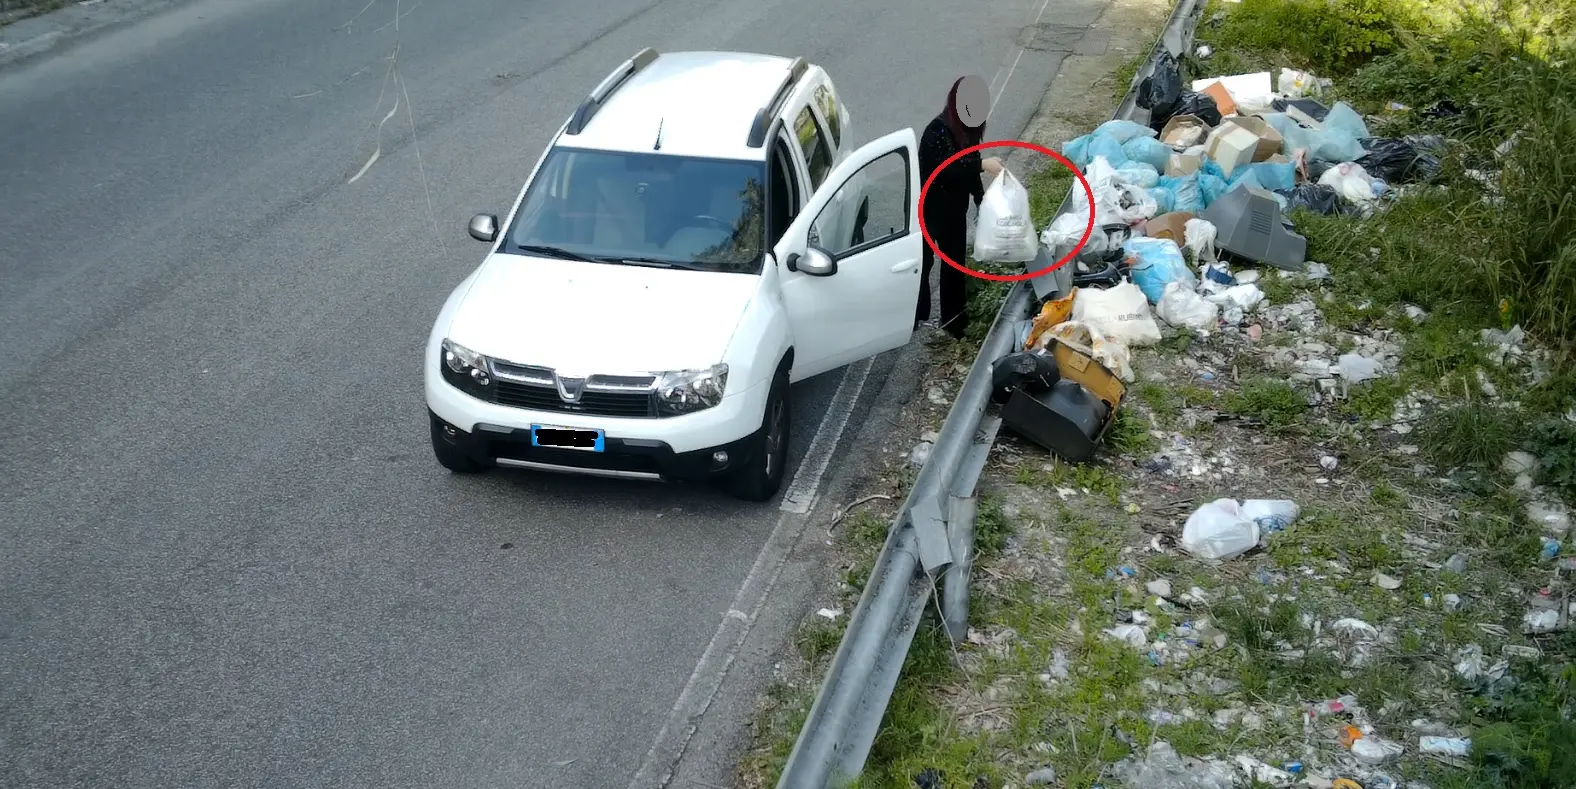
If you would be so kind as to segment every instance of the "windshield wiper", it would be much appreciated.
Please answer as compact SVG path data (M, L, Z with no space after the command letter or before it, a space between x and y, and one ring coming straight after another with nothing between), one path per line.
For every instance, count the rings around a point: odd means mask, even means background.
M583 262L608 262L608 259L589 256L567 250L560 247L544 245L517 245L518 250L533 254Z
M645 257L618 256L609 260L638 265L656 266L689 270L699 270L699 266L678 261Z

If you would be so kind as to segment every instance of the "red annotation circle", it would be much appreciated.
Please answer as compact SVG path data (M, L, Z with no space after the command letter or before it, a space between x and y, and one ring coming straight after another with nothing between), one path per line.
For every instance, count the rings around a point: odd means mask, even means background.
M1094 201L1091 186L1077 166L1060 154L1048 148L1028 142L1013 140L997 140L984 142L967 148L946 159L926 180L921 189L918 207L920 229L925 242L937 257L949 265L967 274L981 279L1006 282L1030 280L1054 271L1071 261L1089 241L1094 228L1094 216L1092 210L1082 237L1070 252L1052 264L1040 270L1014 275L1000 275L975 271L952 259L942 252L932 238L925 226L923 205L929 189L938 174L957 160L973 152L996 147L1014 147L1032 150L1050 157L1071 170L1086 195L1088 205L1093 207Z

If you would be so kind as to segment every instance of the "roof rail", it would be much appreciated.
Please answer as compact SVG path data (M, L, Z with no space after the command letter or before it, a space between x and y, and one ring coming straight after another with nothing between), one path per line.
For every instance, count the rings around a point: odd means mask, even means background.
M767 133L775 116L793 87L808 70L808 64L804 57L798 57L791 62L787 74L769 102L757 112L747 139L747 147L758 148L764 144Z
M572 135L579 134L586 126L605 101L626 81L649 65L658 58L659 54L655 49L648 47L640 51L608 75L579 106L571 118L565 132Z

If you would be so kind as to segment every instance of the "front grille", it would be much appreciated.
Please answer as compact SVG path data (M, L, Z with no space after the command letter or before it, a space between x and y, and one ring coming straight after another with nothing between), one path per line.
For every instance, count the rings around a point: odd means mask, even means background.
M655 416L653 396L650 392L623 393L596 391L584 391L578 404L565 403L554 387L518 383L494 378L494 401L501 405L525 409L615 417L649 418Z

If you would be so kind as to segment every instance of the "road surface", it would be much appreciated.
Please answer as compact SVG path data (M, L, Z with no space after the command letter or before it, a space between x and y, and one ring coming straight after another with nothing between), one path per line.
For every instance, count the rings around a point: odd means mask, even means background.
M991 136L1010 136L1024 126L1060 57L1016 45L1049 0L401 0L196 0L77 47L0 73L0 480L0 785L161 787L624 787L639 768L781 516L779 503L748 506L703 489L503 471L475 479L450 476L431 459L421 395L422 344L444 297L485 253L463 230L473 212L505 212L549 136L606 72L640 48L750 50L808 57L831 71L854 117L856 143L934 116L953 77L976 72L998 89ZM842 370L795 388L797 460L823 422L830 437L866 404L827 413ZM660 325L660 304L648 315L592 315L589 319ZM876 392L885 364L877 362L863 391Z

